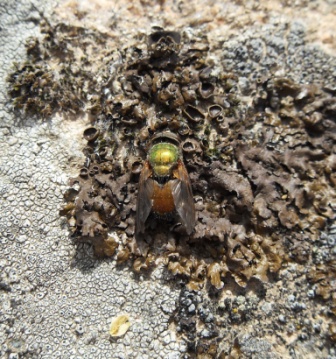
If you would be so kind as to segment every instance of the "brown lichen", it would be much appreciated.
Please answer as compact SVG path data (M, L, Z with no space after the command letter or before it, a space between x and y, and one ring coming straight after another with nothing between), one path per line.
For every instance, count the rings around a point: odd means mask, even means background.
M95 194L94 204L88 200L85 186L77 197L94 211L102 211L99 219L106 218L106 209L116 208L116 220L105 220L106 229L101 225L95 213L98 232L106 237L109 230L116 229L128 236L126 242L116 250L118 263L133 257L137 270L150 267L153 261L146 262L146 258L162 257L171 273L189 278L189 288L199 288L207 278L218 289L222 287L225 276L230 273L239 285L244 286L253 277L266 282L268 273L276 273L284 260L306 261L310 253L304 233L314 239L334 212L329 203L331 198L330 185L332 146L335 137L324 104L333 104L330 95L313 86L302 86L284 78L271 78L258 85L253 107L248 109L244 118L239 119L244 105L237 100L240 94L234 84L235 77L230 75L215 77L207 64L206 51L190 51L182 36L176 45L174 38L160 30L157 44L151 40L148 51L142 46L135 59L126 55L134 54L135 48L126 49L124 68L125 76L121 76L117 95L110 101L101 102L102 113L96 125L102 128L112 113L115 141L113 160L97 156L99 137L96 144L91 144L90 160L105 169L108 161L112 175L93 174L88 188L99 188L105 195ZM177 131L183 138L182 147L195 195L202 199L197 206L198 216L195 233L188 238L175 225L167 236L156 229L158 220L153 217L144 243L134 242L134 199L141 160L146 154L146 145L151 133L163 129ZM308 121L306 117L316 115L317 108L320 112L315 125ZM83 236L82 228L77 226L77 235L88 238L96 246L94 238ZM311 127L322 123L317 132L311 132ZM125 151L132 150L133 154L128 160ZM134 143L134 147L126 147L130 138ZM81 213L78 208L76 220L80 221ZM168 229L169 223L162 222L162 226ZM134 130L143 135L136 138ZM105 208L101 201L108 202ZM143 259L137 257L141 252ZM226 86L229 78L231 85Z
M96 89L100 88L97 81L90 58L91 53L101 52L97 49L106 44L108 38L99 32L87 29L83 27L70 26L63 23L53 25L45 19L41 24L41 32L44 36L40 39L30 38L26 41L27 59L23 64L14 64L14 70L7 79L9 86L8 92L13 99L13 103L15 108L29 115L37 115L45 119L58 112L64 113L70 116L77 116L82 114L86 111L85 107L90 108L89 113L99 113L99 104L97 109L95 98Z
M271 77L257 84L252 108L240 101L235 75L223 73L219 78L207 60L207 39L199 38L200 46L191 43L181 34L161 30L150 35L147 48L141 44L123 50L124 63L119 69L119 85L114 87L114 97L100 99L101 114L95 124L102 133L95 139L88 138L89 179L85 185L83 176L78 179L81 188L76 203L76 235L90 241L97 249L104 245L104 241L94 238L106 238L110 230L117 230L120 236L127 233L127 239L116 250L118 263L133 258L136 271L151 267L156 257L160 257L174 275L180 275L189 279L189 288L199 289L207 279L219 290L229 272L240 286L244 286L252 277L266 282L269 273L276 273L285 259L304 263L311 253L305 237L316 238L334 212L330 204L332 197L330 182L334 164L332 160L335 136L334 131L335 126L329 119L334 103L330 95L314 85L299 85L288 79ZM183 136L182 148L195 195L199 200L196 204L198 219L194 232L189 238L174 225L167 234L157 230L157 219L152 218L146 238L142 243L134 241L134 208L138 176L150 134L166 128ZM113 158L105 153L113 142ZM162 227L168 230L169 222L162 221ZM104 156L99 156L100 147L104 148ZM93 217L88 221L89 212Z
M311 255L311 245L329 221L335 218L335 120L335 99L333 93L315 84L300 85L289 79L270 75L257 81L247 102L240 93L237 75L227 72L210 58L208 41L201 32L190 37L187 32L158 29L147 37L140 35L136 42L129 45L107 46L118 41L96 31L60 24L54 26L46 22L43 28L45 36L41 41L31 39L27 45L28 63L17 67L9 79L11 95L16 106L32 113L41 113L46 117L57 111L75 114L86 112L93 122L83 135L88 144L84 149L86 161L73 185L72 195L65 198L68 203L62 211L67 217L73 233L79 240L92 243L98 255L115 255L119 263L132 259L136 271L150 268L158 261L165 263L173 274L187 277L191 288L200 288L207 280L219 290L229 274L243 287L252 277L266 282L269 273L277 273L283 261L305 262ZM144 241L136 242L134 238L135 201L139 176L151 134L167 129L182 136L182 149L195 196L198 218L194 233L188 237L178 226L152 217ZM325 270L317 267L310 275L312 283ZM109 238L112 231L120 240Z

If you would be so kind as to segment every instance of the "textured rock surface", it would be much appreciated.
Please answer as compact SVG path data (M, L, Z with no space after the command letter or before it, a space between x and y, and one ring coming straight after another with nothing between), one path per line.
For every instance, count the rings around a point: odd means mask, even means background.
M24 43L26 38L38 35L41 15L31 3L7 1L0 11L1 62L0 94L1 98L0 217L0 277L0 357L62 358L67 357L145 358L220 357L297 358L306 357L333 358L336 354L333 348L336 336L336 329L333 323L335 295L335 228L328 222L322 234L305 237L305 246L289 243L289 260L276 275L264 283L253 278L245 288L239 287L231 276L224 278L224 289L219 291L210 286L198 292L185 289L185 282L172 277L160 266L143 276L134 274L128 265L116 267L115 259L96 260L91 246L84 244L75 245L70 239L66 220L58 216L69 179L77 175L84 162L82 132L89 122L83 110L74 122L67 103L60 100L60 86L50 104L57 109L49 119L49 107L39 116L13 112L11 103L7 100L5 79L8 75L13 61L23 62L25 56ZM270 1L258 6L252 1L241 7L240 3L203 5L199 2L142 1L126 5L116 1L112 10L106 1L89 2L62 2L56 9L56 18L87 29L86 33L72 33L68 36L87 36L89 45L97 29L107 37L106 45L137 42L137 34L148 34L153 24L171 27L191 27L189 32L192 39L194 29L207 33L210 43L223 42L222 50L213 53L213 62L238 76L239 87L247 102L257 80L270 73L291 78L301 84L313 82L326 88L332 95L335 90L335 45L332 28L335 5L331 2L300 2L279 8ZM111 339L108 334L112 318L124 313L129 315L131 326L123 337ZM264 220L270 216L262 199L254 202L257 211ZM289 230L294 227L291 217L288 213L279 218ZM323 17L323 35L314 22L314 12ZM231 193L230 185L222 170L224 184L214 183ZM291 20L298 15L311 19L309 25ZM47 19L54 4L46 2L42 9ZM84 101L76 88L74 100ZM95 67L88 71L88 83L95 72ZM287 158L289 165L300 169L301 164L293 163ZM248 201L249 194L242 194L240 202ZM251 157L242 159L247 169ZM62 82L65 90L71 92L67 82ZM308 40L318 42L319 47L314 47ZM75 37L65 39L73 45ZM60 69L56 63L52 76Z

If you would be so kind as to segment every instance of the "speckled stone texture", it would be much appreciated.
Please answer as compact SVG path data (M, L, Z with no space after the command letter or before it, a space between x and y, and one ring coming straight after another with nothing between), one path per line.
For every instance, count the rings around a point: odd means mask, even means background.
M212 54L213 63L236 75L241 93L248 104L254 83L271 74L290 78L298 84L314 83L335 95L336 72L335 43L336 4L332 1L260 2L174 1L114 1L112 7L110 0L49 2L9 1L0 4L0 103L0 358L283 358L336 358L335 345L336 336L335 317L335 284L336 228L330 221L320 235L307 239L305 261L286 260L277 274L270 275L267 281L252 280L241 288L231 276L223 278L224 289L218 290L209 285L197 292L186 288L186 280L172 276L160 265L149 273L135 274L127 263L117 266L116 259L96 259L90 245L77 242L70 237L67 221L58 214L64 202L63 195L69 186L69 178L77 176L84 161L82 132L90 123L85 113L75 116L59 109L51 116L28 115L14 109L7 93L6 77L12 72L12 62L23 62L26 56L25 41L30 36L41 38L39 25L44 21L61 22L96 30L111 38L111 43L137 43L138 34L150 34L153 25L173 28L187 28L191 38L196 30L207 35L210 45L221 43ZM125 335L119 338L110 338L109 331L111 319L121 314L128 314L131 325Z

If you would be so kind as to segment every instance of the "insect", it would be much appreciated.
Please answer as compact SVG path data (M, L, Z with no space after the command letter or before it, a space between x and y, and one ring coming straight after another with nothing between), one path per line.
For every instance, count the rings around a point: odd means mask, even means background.
M144 164L142 171L140 175L136 214L136 236L145 231L145 222L152 211L158 218L165 218L172 214L177 213L186 230L187 234L191 234L195 226L195 209L191 186L188 174L183 162L179 138L176 134L166 131L158 134L153 137L151 141L147 159Z

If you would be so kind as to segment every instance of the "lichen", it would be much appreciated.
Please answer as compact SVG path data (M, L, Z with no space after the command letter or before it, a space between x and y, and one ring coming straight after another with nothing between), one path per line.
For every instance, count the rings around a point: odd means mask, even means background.
M90 63L89 53L99 51L98 57L102 62L106 41L100 33L62 24L53 27L46 22L43 28L46 37L41 41L29 39L27 49L31 64L18 66L10 78L10 92L18 108L33 109L48 115L65 109L78 115L82 110L92 117L92 126L83 133L88 144L83 151L87 158L79 176L72 183L75 194L61 214L67 214L73 233L79 240L92 243L98 255L115 255L119 263L131 259L143 264L134 268L147 268L146 257L155 258L165 263L172 272L188 278L190 288L200 288L207 278L219 289L229 272L242 287L253 277L266 281L268 274L277 272L283 261L305 262L310 254L306 239L315 240L330 218L334 218L334 193L332 189L334 165L335 122L331 120L335 112L335 99L332 93L316 85L301 85L287 78L272 76L256 81L250 102L246 101L240 91L236 76L212 61L206 36L195 33L191 40L184 31L167 31L159 28L147 37L140 37L138 42L111 52L97 70L101 79L88 70ZM187 238L176 225L168 232L158 230L158 220L154 219L143 243L135 242L134 235L135 202L141 163L146 157L147 145L153 133L167 129L182 136L182 148L195 195L198 220L193 234ZM77 59L81 65L76 70L64 68L66 62ZM117 243L109 239L108 234L115 230L122 239ZM56 63L58 72L51 71L51 56ZM78 45L83 47L83 55L78 58ZM168 228L170 224L162 221L162 228ZM44 76L47 83L40 83ZM36 107L36 100L43 105Z
M170 273L186 280L189 290L196 291L204 288L219 291L232 279L242 288L252 281L265 282L274 277L284 263L305 264L312 256L311 245L335 218L335 92L320 84L302 84L270 72L252 82L248 90L242 90L238 75L212 59L211 50L221 47L221 43L210 44L201 30L175 29L164 30L158 27L146 36L142 34L122 46L109 48L106 44L117 40L105 39L106 34L60 24L56 26L45 24L45 39L31 42L28 49L30 63L18 66L9 79L11 95L17 108L30 113L38 112L47 117L58 111L76 115L87 114L91 122L83 135L88 144L83 150L86 159L77 177L71 180L71 189L65 196L66 205L60 214L67 216L72 234L78 243L87 242L92 244L97 256L114 256L118 265L129 262L135 271L144 273L159 264L164 264ZM195 231L188 237L178 224L153 217L142 241L135 240L134 227L139 176L152 135L163 129L178 133L182 140L181 147L193 190L197 215ZM317 294L335 306L335 294L331 289L334 279L334 259L323 262L316 261L306 274ZM213 349L213 338L198 345L199 354ZM81 65L76 69L66 68L72 60ZM244 311L234 308L236 312L240 315ZM85 53L79 58L80 48Z
M90 54L106 43L103 35L96 31L91 31L82 27L69 26L64 23L53 25L45 18L41 23L42 38L29 37L26 41L27 60L22 64L14 63L14 69L7 79L9 85L8 92L12 98L15 109L29 115L36 115L45 119L49 118L54 114L60 112L69 116L77 116L86 112L85 106L91 101L91 112L94 112L95 88L99 88L96 77L92 70L91 63L89 59Z
M235 76L213 66L209 60L208 43L205 37L188 40L177 32L159 30L151 35L138 44L125 49L121 56L124 60L118 71L113 88L109 87L102 92L114 94L101 97L99 119L94 124L100 134L94 140L90 139L85 150L88 158L87 176L82 175L75 180L80 188L71 216L76 220L75 233L80 239L92 242L97 252L103 253L108 231L117 229L122 237L126 232L127 238L117 250L118 263L132 258L138 262L137 257L155 256L161 259L173 273L187 277L191 288L200 288L207 278L218 288L222 287L222 280L230 273L241 286L254 277L266 282L268 274L277 272L283 261L294 260L302 264L308 257L307 237L315 240L328 221L334 217L334 194L331 187L331 174L334 169L333 154L335 139L335 124L331 121L335 100L331 94L315 85L299 85L289 79L272 76L256 83L252 106L243 101ZM183 141L182 147L195 194L198 219L194 234L186 238L178 227L173 227L163 241L156 238L158 220L154 220L144 243L134 243L134 208L138 176L131 169L139 166L146 155L146 145L154 132L165 129L179 133ZM136 265L135 268L148 268L148 265Z

